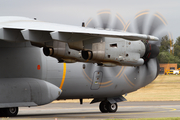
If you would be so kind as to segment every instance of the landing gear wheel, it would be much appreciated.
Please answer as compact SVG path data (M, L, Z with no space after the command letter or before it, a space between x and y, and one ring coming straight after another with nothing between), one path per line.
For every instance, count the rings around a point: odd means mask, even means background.
M118 108L117 103L110 104L112 103L109 102L108 101L106 106L109 113L110 112L112 113L116 112Z
M18 113L18 107L13 107L9 108L4 108L4 110L3 110L5 114L6 117L13 117L17 115Z
M4 108L0 108L0 117L5 117Z
M99 106L100 111L103 113L107 113L108 112L107 107L107 102L106 101L102 101Z

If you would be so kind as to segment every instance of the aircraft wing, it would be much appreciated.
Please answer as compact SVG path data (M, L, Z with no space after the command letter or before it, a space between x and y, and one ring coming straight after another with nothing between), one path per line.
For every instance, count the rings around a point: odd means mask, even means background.
M64 42L71 42L83 40L94 37L109 37L122 38L127 39L132 41L141 40L147 40L156 41L160 40L156 37L148 35L141 34L137 34L120 31L106 30L89 28L74 26L58 24L45 22L40 21L23 17L22 17L2 16L4 17L0 17L0 38L1 40L10 41L18 41L27 40L33 42L39 43L46 42L54 40L56 40Z

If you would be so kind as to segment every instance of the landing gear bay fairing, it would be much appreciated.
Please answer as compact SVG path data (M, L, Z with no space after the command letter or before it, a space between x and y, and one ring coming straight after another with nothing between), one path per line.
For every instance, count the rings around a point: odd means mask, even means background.
M101 112L116 112L118 107L116 103L127 100L122 95L136 90L149 84L157 77L159 69L159 65L156 58L159 52L156 42L160 39L150 34L129 33L125 31L120 31L116 29L110 29L104 21L102 16L102 26L98 28L89 23L86 27L80 26L72 26L43 22L35 19L31 19L23 17L7 16L0 17L0 67L0 116L16 116L18 113L18 107L27 107L43 105L50 103L55 100L74 99L80 99L81 103L84 98L93 98L92 103L100 102L99 108Z

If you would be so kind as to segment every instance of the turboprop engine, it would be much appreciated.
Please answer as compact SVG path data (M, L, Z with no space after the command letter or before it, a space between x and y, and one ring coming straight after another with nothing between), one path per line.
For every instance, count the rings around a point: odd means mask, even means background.
M124 65L127 66L141 66L151 58L155 58L158 55L159 51L156 45L152 44L145 44L141 41L132 41L122 40L115 42L109 42L113 40L107 39L106 42L92 43L92 51L88 50L89 51L82 51L82 56L85 60L89 60L96 61L99 65L108 66Z
M86 48L86 44L84 44L84 50L77 50L69 48L68 44L66 43L54 41L53 46L54 47L45 47L44 46L43 51L46 56L50 56L58 59L59 62L73 63L74 62L87 62L96 63L100 66L112 67L115 66L119 65L130 66L140 66L144 64L146 61L147 63L149 59L157 57L157 56L159 52L158 47L154 44L147 43L143 43L141 40L137 41L129 41L124 39L114 38L103 38L103 42L95 42L89 43L88 41L88 47L90 44L91 48Z

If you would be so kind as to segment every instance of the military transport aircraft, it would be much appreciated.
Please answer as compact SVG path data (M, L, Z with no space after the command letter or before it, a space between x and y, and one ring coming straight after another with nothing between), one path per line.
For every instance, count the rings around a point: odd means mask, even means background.
M100 102L99 108L101 112L116 112L118 107L117 102L123 101L127 100L121 95L135 91L140 88L145 86L153 81L157 77L159 70L159 65L156 58L159 52L156 42L151 43L151 41L157 41L160 39L150 34L127 33L126 30L122 31L115 29L109 29L107 24L102 23L102 26L98 28L86 25L86 27L80 26L72 26L43 22L36 19L32 19L23 17L9 16L1 16L0 19L0 86L0 112L1 116L16 116L18 113L18 107L26 107L44 105L50 103L55 100L70 99L80 99L81 104L83 99L88 98L93 98L92 103ZM103 16L104 12L99 15ZM103 22L104 17L101 17ZM154 31L157 28L153 28Z

